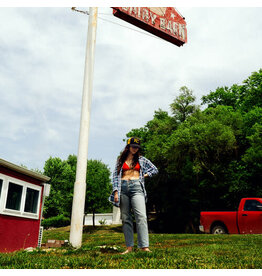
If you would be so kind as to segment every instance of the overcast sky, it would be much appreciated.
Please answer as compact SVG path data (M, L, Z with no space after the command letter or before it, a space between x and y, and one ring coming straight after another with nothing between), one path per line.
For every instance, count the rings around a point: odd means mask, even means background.
M144 126L153 116L155 110L162 109L170 112L169 106L177 95L179 88L184 85L193 90L199 104L202 97L220 86L228 86L239 84L253 72L261 69L262 53L262 7L246 7L222 8L182 7L177 10L186 18L189 42L182 47L178 47L166 41L155 38L130 29L140 30L112 16L112 8L99 8L96 46L92 105L88 159L100 159L109 166L112 172L117 155L124 147L125 134L132 129ZM88 16L71 11L70 7L51 8L1 7L0 12L0 124L0 157L18 165L23 164L30 168L43 170L44 163L50 156L66 159L70 153L77 155L84 67L88 22ZM108 20L128 27L118 25L101 19Z

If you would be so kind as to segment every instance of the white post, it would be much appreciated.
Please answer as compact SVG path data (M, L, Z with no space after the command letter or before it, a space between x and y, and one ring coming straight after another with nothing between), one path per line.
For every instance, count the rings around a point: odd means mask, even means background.
M86 189L86 175L87 167L88 145L89 128L91 108L92 92L94 61L95 46L96 36L97 18L98 8L89 8L89 13L88 34L86 48L86 52L85 67L82 100L81 118L80 127L79 140L77 161L76 178L74 186L74 193L73 200L71 221L70 236L70 242L72 246L77 248L81 247L82 242L83 222L85 201Z

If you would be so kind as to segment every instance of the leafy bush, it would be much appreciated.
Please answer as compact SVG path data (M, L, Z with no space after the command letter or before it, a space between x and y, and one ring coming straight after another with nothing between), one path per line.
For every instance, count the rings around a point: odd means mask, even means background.
M99 219L99 224L102 225L106 225L107 223L106 219L101 219L100 221Z
M48 218L43 220L41 224L44 228L45 229L52 227L61 227L65 226L70 225L70 220L69 218L64 216L65 215L59 215L57 216Z

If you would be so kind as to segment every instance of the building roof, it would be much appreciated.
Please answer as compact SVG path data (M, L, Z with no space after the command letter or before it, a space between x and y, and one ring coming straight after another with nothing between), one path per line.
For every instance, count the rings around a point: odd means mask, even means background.
M46 182L50 180L50 177L48 177L39 173L35 172L32 171L22 167L14 164L5 160L0 158L0 168L1 166L15 171L31 177L37 179L41 181Z

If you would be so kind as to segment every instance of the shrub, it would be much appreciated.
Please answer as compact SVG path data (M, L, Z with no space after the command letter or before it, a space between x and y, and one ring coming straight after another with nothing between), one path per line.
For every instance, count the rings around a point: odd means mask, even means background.
M102 225L106 225L107 223L106 219L101 219L100 221L99 219L99 224Z
M70 220L69 218L64 216L65 215L59 215L57 216L48 218L43 220L41 224L44 228L45 229L52 227L61 227L65 226L70 225Z

